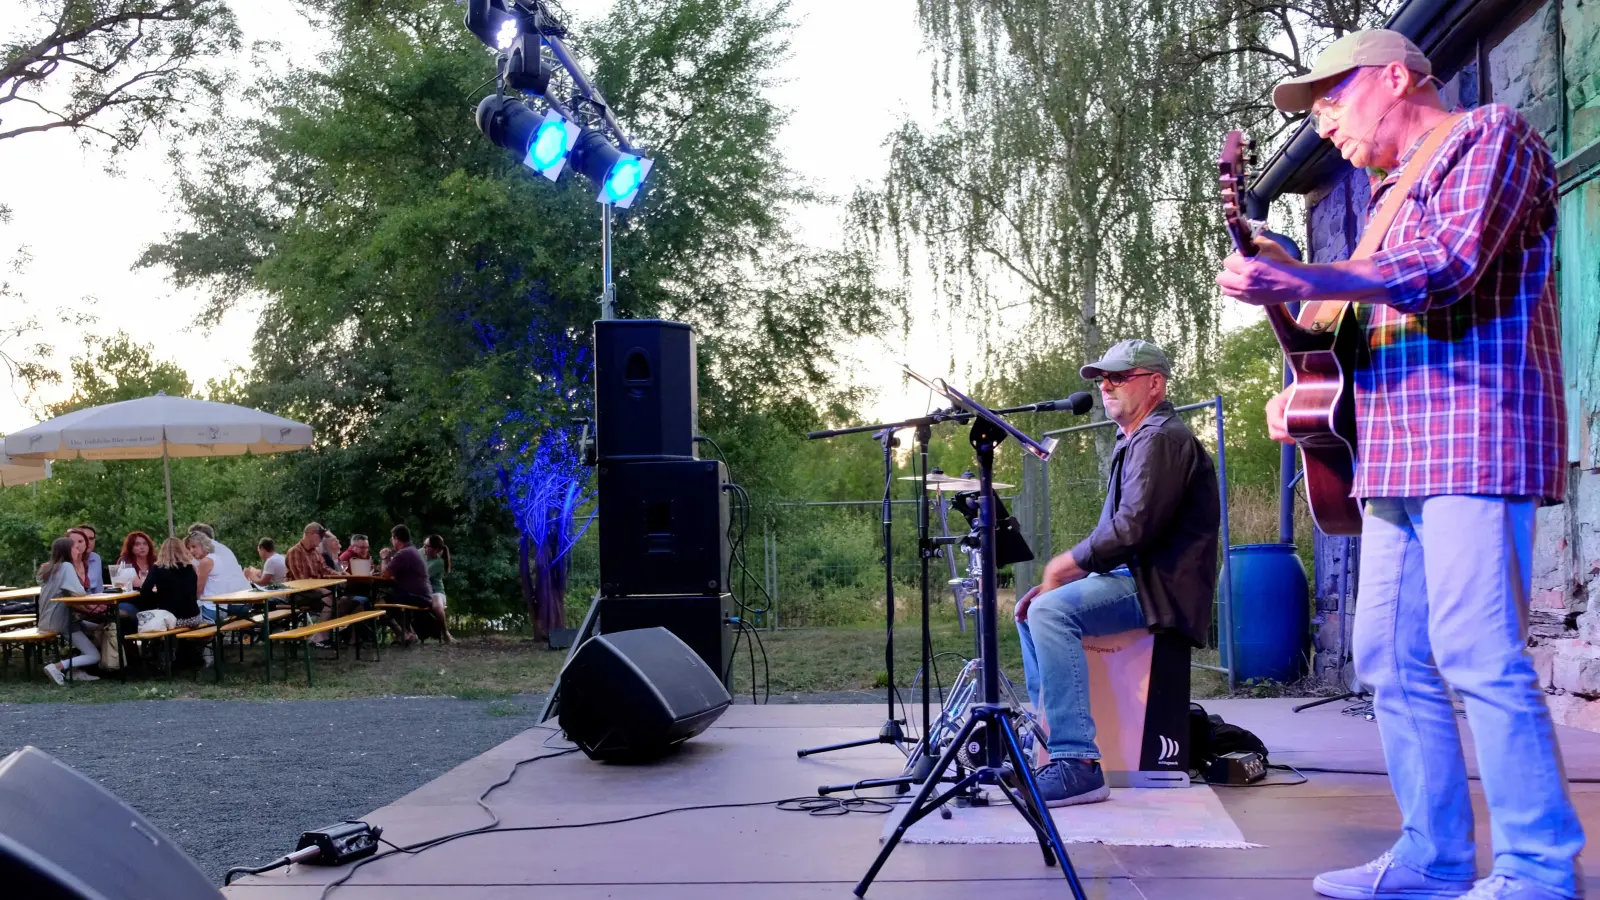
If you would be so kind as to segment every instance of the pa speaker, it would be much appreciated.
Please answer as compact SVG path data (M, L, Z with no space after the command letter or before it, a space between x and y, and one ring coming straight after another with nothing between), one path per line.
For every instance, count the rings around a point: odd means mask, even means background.
M222 895L194 863L151 822L92 781L35 747L26 747L0 761L0 895L31 900L222 900Z
M733 609L733 595L725 593L708 595L668 596L626 596L602 597L599 602L599 632L605 634L655 627L666 628L691 648L727 685L733 648L733 630L730 620Z
M602 596L675 595L711 595L727 592L731 550L728 538L730 512L725 465L716 460L601 460L599 467L599 557Z
M596 447L600 458L655 457L694 458L698 407L696 345L692 329L687 324L657 320L602 320L594 323Z
M655 627L592 637L579 647L560 676L560 728L593 760L638 762L658 758L708 728L733 701L720 679L688 645L664 628Z

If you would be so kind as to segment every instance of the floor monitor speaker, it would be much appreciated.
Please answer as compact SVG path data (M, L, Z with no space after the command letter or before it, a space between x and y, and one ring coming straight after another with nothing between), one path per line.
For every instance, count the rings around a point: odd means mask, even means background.
M150 821L91 780L31 745L0 760L0 896L44 900L220 900L222 896L195 863Z
M707 729L733 701L720 678L688 645L664 628L655 627L594 636L579 647L560 676L560 728L593 760L637 762L658 758Z

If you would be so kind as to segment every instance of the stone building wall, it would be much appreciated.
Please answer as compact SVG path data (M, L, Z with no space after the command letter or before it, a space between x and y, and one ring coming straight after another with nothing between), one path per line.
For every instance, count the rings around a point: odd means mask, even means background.
M1598 455L1583 453L1570 472L1567 502L1539 510L1529 619L1530 651L1557 722L1600 731L1600 472ZM1552 0L1503 35L1485 35L1482 72L1476 63L1468 65L1445 87L1446 100L1469 108L1487 100L1518 108L1541 133L1558 159L1600 137L1600 5L1590 0ZM1353 571L1353 541L1318 536L1314 671L1327 682L1345 682L1352 600L1340 577ZM1350 171L1307 197L1310 258L1316 262L1345 258L1353 248L1366 215L1367 185L1365 173ZM1594 248L1579 258L1563 258L1562 266L1597 266ZM1600 190L1599 180L1585 189Z

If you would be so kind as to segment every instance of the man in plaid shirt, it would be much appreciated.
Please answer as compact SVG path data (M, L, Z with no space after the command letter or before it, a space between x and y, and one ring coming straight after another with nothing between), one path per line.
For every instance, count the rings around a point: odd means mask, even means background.
M1314 888L1339 898L1466 897L1476 900L1553 900L1584 895L1575 860L1585 840L1567 791L1552 722L1525 646L1536 506L1562 501L1565 491L1565 414L1552 260L1557 205L1552 158L1539 136L1514 109L1490 104L1454 119L1432 84L1431 64L1409 40L1394 31L1353 32L1331 45L1308 75L1279 84L1273 101L1284 112L1310 110L1319 132L1353 165L1380 170L1370 210L1377 210L1407 165L1425 165L1378 250L1366 259L1311 265L1297 263L1267 240L1256 257L1229 256L1217 281L1227 295L1259 306L1316 298L1359 302L1371 352L1371 366L1355 373L1359 460L1353 494L1365 502L1354 649L1358 678L1371 689L1392 784L1402 815L1402 834L1390 850L1368 864L1317 876ZM1493 872L1476 882L1473 816L1465 765L1447 684L1461 696L1474 735L1494 846ZM1438 126L1451 130L1431 159L1412 159L1421 141ZM1269 431L1283 442L1285 391L1268 404Z

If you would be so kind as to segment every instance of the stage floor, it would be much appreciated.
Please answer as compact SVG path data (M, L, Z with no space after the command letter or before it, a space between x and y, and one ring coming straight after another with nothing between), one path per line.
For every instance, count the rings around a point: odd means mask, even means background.
M794 897L848 897L878 850L883 817L856 813L830 818L759 807L676 813L632 823L566 830L477 835L410 856L397 855L366 865L330 896L344 900L464 900L646 898L653 900L773 900ZM736 706L673 759L644 768L601 765L575 754L526 764L488 799L507 827L621 818L678 806L759 801L812 794L819 785L897 774L901 758L892 747L868 747L797 760L795 749L868 736L882 723L883 707L855 705ZM1306 785L1214 789L1246 838L1265 849L1221 850L1071 844L1068 850L1090 898L1184 898L1188 900L1290 900L1315 897L1309 881L1319 871L1368 861L1392 844L1400 820L1386 778L1313 773ZM900 845L866 896L926 900L1070 897L1059 869L1045 868L1035 845ZM1260 735L1276 762L1354 769L1384 768L1375 723L1341 714L1343 702L1292 715L1293 700L1208 700L1207 709ZM366 817L403 845L484 824L489 818L473 799L507 774L514 761L539 754L552 733L534 728ZM312 900L345 869L296 868L238 881L224 893L240 900ZM1571 788L1591 841L1584 855L1591 896L1600 890L1600 785L1580 784ZM1573 777L1600 777L1600 734L1560 728L1566 766ZM1489 867L1489 837L1480 794L1474 784L1481 872Z

